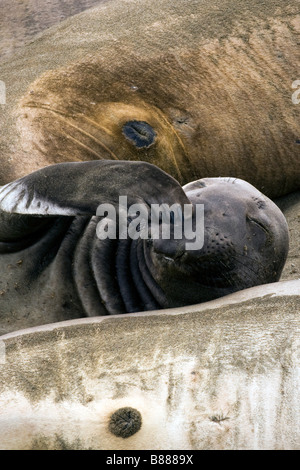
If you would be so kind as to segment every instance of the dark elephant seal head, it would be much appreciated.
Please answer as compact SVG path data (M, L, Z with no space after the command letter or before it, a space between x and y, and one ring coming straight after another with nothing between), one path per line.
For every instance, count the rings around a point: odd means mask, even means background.
M60 164L47 167L0 188L0 282L6 287L5 312L11 301L11 308L17 308L23 316L29 312L54 311L59 319L63 315L91 316L145 311L204 302L245 288L278 281L288 253L288 228L285 218L277 206L250 184L235 178L208 178L192 182L183 187L172 177L153 165L141 162L99 161ZM111 219L105 215L109 205L114 214L112 237L102 236L102 229ZM170 209L170 221L156 217L152 208L166 206ZM128 212L124 219L120 197L125 195ZM138 142L154 138L148 127ZM140 130L135 123L128 132L133 139ZM143 218L135 215L134 207L145 210ZM162 229L168 224L169 231L165 237ZM183 227L182 236L178 237L177 227ZM199 223L204 237L198 239ZM160 229L157 237L153 232L153 226ZM191 239L196 232L196 245ZM13 265L18 266L18 270L10 270ZM123 237L124 225L128 233ZM16 284L19 290L12 290ZM189 222L190 230L185 229Z
M275 204L251 185L243 180L232 178L206 178L185 185L183 189L194 206L204 204L204 244L200 250L189 250L185 248L187 240L169 240L159 239L147 244L147 260L153 277L163 290L170 305L177 306L210 300L246 288L279 280L288 252L288 227L284 216Z

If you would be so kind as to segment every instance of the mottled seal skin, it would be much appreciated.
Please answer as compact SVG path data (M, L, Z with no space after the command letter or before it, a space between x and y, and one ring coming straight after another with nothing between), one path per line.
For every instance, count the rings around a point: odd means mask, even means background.
M80 317L136 312L182 306L214 299L242 289L279 280L288 253L288 229L284 216L275 204L247 182L230 178L210 178L199 180L182 187L173 177L151 164L143 162L101 161L59 164L47 167L0 188L0 258L1 320L2 328L21 329L24 321L25 327ZM148 207L152 204L165 204L194 205L193 223L196 224L195 205L204 204L204 246L191 251L187 247L188 237L184 231L182 239L175 239L172 229L170 239L152 239L150 231L148 238L98 239L96 229L101 216L94 216L100 203L111 203L118 209L119 197L126 194L129 205L138 202Z
M9 84L9 101L4 111L2 153L3 164L2 183L7 183L46 165L66 161L78 161L95 159L138 160L151 162L173 176L182 184L204 177L229 176L245 179L271 198L299 189L299 108L292 103L292 82L299 78L299 1L268 0L264 2L233 0L204 2L199 0L139 0L133 1L113 0L83 13L46 32L18 55L15 60L2 66L1 78Z

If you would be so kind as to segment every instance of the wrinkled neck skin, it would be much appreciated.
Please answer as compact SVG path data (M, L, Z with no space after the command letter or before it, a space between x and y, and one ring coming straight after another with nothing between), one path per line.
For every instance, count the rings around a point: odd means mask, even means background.
M78 241L74 253L72 274L77 291L86 315L91 316L127 313L165 308L170 306L162 290L157 283L151 272L152 266L147 264L152 261L145 255L148 251L149 240L118 239L114 240L108 238L104 240L98 239L95 233L98 218L93 217L84 229L83 235Z
M184 255L184 244L186 240L180 240L179 255L174 253L173 244L178 245L178 240L154 240L138 238L134 241L130 238L113 240L109 239L101 240L96 236L96 225L99 220L99 217L92 217L85 228L82 237L77 241L72 264L72 274L77 291L86 315L91 316L113 314L119 314L154 310L196 303L211 299L228 293L228 287L212 290L209 285L200 287L198 267L192 258L192 267L179 259ZM158 248L161 241L163 241L164 254L158 252ZM230 284L230 293L237 289L232 289ZM170 258L167 254L170 249Z

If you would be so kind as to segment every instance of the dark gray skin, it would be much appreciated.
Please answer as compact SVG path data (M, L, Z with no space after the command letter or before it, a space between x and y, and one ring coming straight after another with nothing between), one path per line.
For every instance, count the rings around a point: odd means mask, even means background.
M185 240L179 241L154 240L151 255L153 266L152 274L165 293L170 307L207 301L250 287L278 281L286 260L289 246L288 226L282 213L272 201L247 182L234 178L203 178L182 187L192 204L204 204L204 221L205 227L203 248L198 251L185 251L184 246Z
M248 287L278 281L288 253L288 230L284 216L274 203L248 183L231 178L207 178L190 183L182 188L176 180L152 164L142 162L116 161L94 161L77 163L64 163L47 167L0 188L0 308L3 331L80 317L123 313L179 306L207 301ZM203 204L205 209L205 232L204 245L201 250L187 251L185 247L186 239L156 240L100 240L96 235L96 226L99 220L95 215L100 203L110 203L117 207L120 195L128 196L128 204L143 203L148 207L156 203Z

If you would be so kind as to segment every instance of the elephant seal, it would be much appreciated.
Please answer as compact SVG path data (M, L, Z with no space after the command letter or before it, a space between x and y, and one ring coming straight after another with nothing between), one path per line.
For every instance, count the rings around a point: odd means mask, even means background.
M299 188L299 108L292 101L292 84L298 77L299 8L297 0L291 0L287 8L285 0L247 1L227 0L221 4L217 1L183 0L175 3L171 0L137 0L133 2L113 0L68 20L46 32L1 67L0 76L8 88L7 104L3 111L1 146L2 170L2 185L47 165L67 161L78 161L95 159L140 160L155 164L184 184L195 179L228 175L246 180L272 199Z
M126 316L74 321L69 330L62 324L50 326L5 339L0 345L7 345L8 367L1 367L1 409L2 421L1 448L145 448L151 444L151 448L294 448L299 439L295 409L299 387L294 369L298 364L296 329L299 310L299 281L294 281L293 288L287 283L258 287L253 290L251 303L244 302L246 291L234 294L236 302L232 308L227 306L227 297L211 302L208 313L199 306L181 308L179 314L191 309L190 315L178 317L174 311L134 314L133 322ZM70 78L77 65L83 64L78 77L87 76L102 49L108 48L102 59L114 78L116 64L120 58L120 76L128 53L128 69L148 60L149 76L143 71L143 88L138 88L136 72L128 85L132 94L143 98L151 94L152 106L164 95L169 106L162 109L159 123L175 133L162 138L145 114L128 116L118 129L118 140L133 145L131 151L144 159L158 143L163 164L183 183L200 177L227 174L246 179L273 197L286 193L299 186L299 168L297 164L297 108L290 103L290 84L295 78L298 48L299 17L296 0L287 5L282 0L262 2L252 1L199 2L183 0L179 2L112 2L113 8L96 9L48 31L1 68L0 78L8 84L7 103L1 110L1 184L5 184L47 164L72 158L62 147L72 140L77 158L103 158L105 150L101 133L98 144L88 127L76 129L81 108L71 107L73 121L64 115L68 129L56 123L62 130L60 153L47 153L53 140L54 146L59 143L60 133L52 134L46 124L60 114L48 109L48 118L42 115L38 127L38 95L29 84L45 72L56 69L60 78L58 86L64 87L61 72ZM141 429L125 441L111 432L110 422L115 413L130 407L139 412L142 418ZM52 298L62 293L52 277L40 275L50 296L39 299L40 290L36 289L35 294L41 306L40 323L53 320L50 316ZM23 267L24 259L7 252L7 279L11 293L16 294L20 288L15 276ZM174 141L176 150L191 149L194 142L202 153L195 153L200 174L187 174L188 155L180 152L173 157ZM30 309L26 296L20 296L20 303L9 305L10 321L15 322L22 304L23 325L27 327ZM104 108L105 118L119 124L112 109ZM142 148L134 144L150 137L152 144ZM191 110L182 98L186 92L194 106ZM71 78L65 87L66 96L72 96ZM180 78L176 68L177 63L181 67L182 87L175 85ZM51 255L53 251L43 258L37 278ZM29 91L18 108L14 105L25 93ZM194 62L203 66L192 74ZM276 289L282 289L281 296L273 296ZM112 90L111 101L120 96ZM165 63L162 75L155 73ZM92 108L99 103L92 98L90 104ZM89 82L83 80L83 87L89 88ZM99 418L95 428L95 410ZM175 74L168 73L168 63ZM85 329L84 322L94 323ZM68 293L68 276L64 287ZM85 67L90 57L92 66ZM127 123L135 123L132 131ZM88 148L91 140L96 148ZM105 328L99 328L99 319Z
M288 253L288 229L284 216L276 205L247 182L231 178L206 178L192 182L182 188L176 180L154 165L144 162L100 161L59 164L47 167L0 188L0 248L2 319L2 328L19 328L23 321L29 326L77 317L116 314L182 306L214 299L242 289L279 280ZM192 248L187 243L190 238L184 230L180 238L174 235L178 218L170 223L170 232L166 238L160 235L155 237L148 230L145 237L123 237L119 229L117 238L98 238L97 225L102 220L97 209L102 203L109 203L118 209L119 197L125 194L129 205L142 201L146 208L159 204L177 204L184 210L180 215L179 224L185 223L185 206L192 206L194 211L190 218L191 228L197 224L197 205L202 204L204 208L203 244ZM161 227L169 221L157 219Z
M31 40L40 32L60 22L64 19L79 13L100 3L108 0L66 0L53 0L47 3L35 2L19 2L15 0L11 1L7 0L2 0L1 4L2 8L2 13L0 19L0 60L5 59L12 55L16 50Z
M44 449L169 450L174 449L189 450L286 450L299 449L299 409L300 391L298 370L300 366L299 279L247 289L208 303L175 309L117 316L86 318L31 328L0 337L0 427L0 449Z

